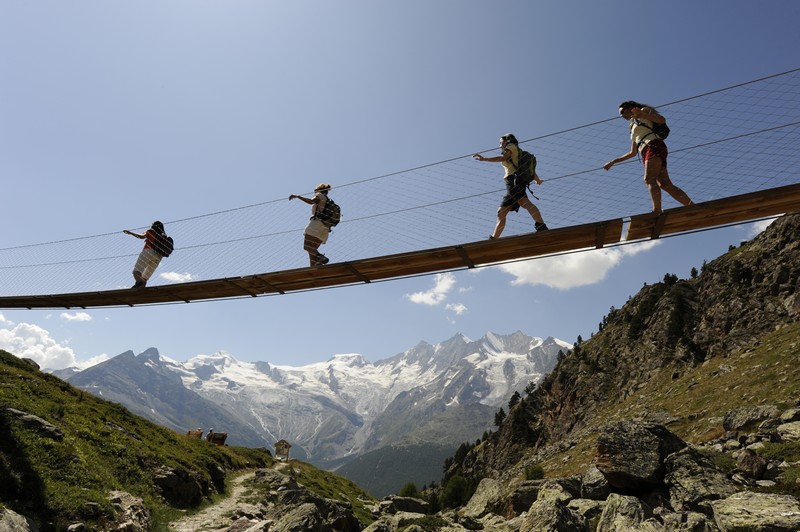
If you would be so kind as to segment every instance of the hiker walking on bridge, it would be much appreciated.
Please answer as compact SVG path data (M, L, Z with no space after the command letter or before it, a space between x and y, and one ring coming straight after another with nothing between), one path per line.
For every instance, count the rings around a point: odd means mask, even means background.
M150 229L142 234L136 233L126 229L123 233L145 240L144 246L136 262L132 273L135 280L135 283L132 288L141 288L146 286L147 282L152 275L164 256L168 256L172 250L163 250L160 254L155 247L163 246L168 238L165 232L164 226L161 221L154 221ZM169 239L170 245L171 247L171 239Z
M325 223L321 215L325 209L326 205L329 201L327 194L331 188L331 184L321 183L314 188L315 196L309 199L301 195L297 195L293 194L289 196L289 200L297 198L306 203L311 205L311 217L304 231L304 249L309 253L310 266L320 266L328 263L329 259L324 255L318 251L318 248L327 241L330 231L330 225Z
M620 104L619 113L622 118L629 122L630 136L632 143L629 152L605 164L603 168L607 171L614 165L640 154L644 167L644 181L648 188L652 200L653 213L662 214L662 189L684 206L694 203L685 192L671 182L667 168L668 149L664 141L669 132L665 118L653 107L633 101L625 101Z
M515 135L509 133L504 135L500 139L500 147L503 155L492 157L485 157L480 154L474 154L473 159L480 161L501 163L505 171L504 179L507 191L497 212L497 222L494 230L489 238L494 239L500 236L506 224L506 217L509 212L518 212L520 207L526 209L534 220L536 232L548 229L539 210L530 200L527 195L526 189L529 183L535 181L539 186L543 182L535 172L535 157L530 168L520 168L520 150ZM526 176L527 171L530 175Z

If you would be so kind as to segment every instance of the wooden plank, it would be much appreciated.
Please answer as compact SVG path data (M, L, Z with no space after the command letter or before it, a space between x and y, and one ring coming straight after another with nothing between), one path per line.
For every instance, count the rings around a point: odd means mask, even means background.
M657 230L658 217L651 213L632 216L626 240L637 240L667 234L672 234L761 218L800 210L800 183L773 189L719 199L664 211L665 218L661 230Z

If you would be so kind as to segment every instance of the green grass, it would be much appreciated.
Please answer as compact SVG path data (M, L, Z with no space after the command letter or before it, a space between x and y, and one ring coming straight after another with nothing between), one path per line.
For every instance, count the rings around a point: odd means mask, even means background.
M310 490L323 497L344 501L349 501L352 505L352 509L357 519L366 525L372 523L375 519L370 510L367 509L366 504L372 504L376 500L353 482L329 472L318 469L306 463L295 460L291 460L282 472L288 474L290 469L293 478Z
M556 454L541 463L548 477L559 477L582 473L595 458L595 443L602 427L612 421L633 419L647 412L667 412L677 419L667 427L689 443L701 443L723 436L722 418L728 411L750 405L773 404L782 409L792 406L800 393L800 372L796 371L797 348L800 335L800 323L793 323L753 340L752 345L724 357L716 357L696 367L685 367L680 375L673 380L674 367L665 367L634 393L622 401L608 400L593 412L593 417L575 437L577 445L568 451ZM768 452L785 453L800 461L800 445L789 445ZM800 475L800 470L793 469L786 473L782 492L792 492L787 485ZM761 455L774 447L768 445Z
M57 529L79 520L91 525L99 525L113 518L113 509L106 498L111 490L123 490L143 499L152 512L157 527L181 513L162 500L153 480L153 469L162 465L188 471L204 486L213 486L209 469L213 464L229 471L268 466L273 460L265 451L238 447L218 447L201 440L191 439L133 415L122 406L92 396L51 375L43 373L8 353L0 351L0 405L35 415L60 428L65 436L60 440L50 439L25 426L13 416L0 413L0 485L0 503L43 524L50 520ZM99 512L86 512L88 503L98 504Z

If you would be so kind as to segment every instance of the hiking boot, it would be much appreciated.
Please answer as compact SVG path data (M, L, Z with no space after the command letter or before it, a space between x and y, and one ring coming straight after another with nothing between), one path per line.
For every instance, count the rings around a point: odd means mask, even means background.
M142 288L146 286L146 281L142 280L140 281L136 281L134 285L131 288L133 289Z
M543 222L536 222L535 225L535 229L538 233L538 231L548 230L548 229L547 225Z
M329 258L321 254L320 254L316 257L315 264L316 266L323 265L327 264L329 262Z

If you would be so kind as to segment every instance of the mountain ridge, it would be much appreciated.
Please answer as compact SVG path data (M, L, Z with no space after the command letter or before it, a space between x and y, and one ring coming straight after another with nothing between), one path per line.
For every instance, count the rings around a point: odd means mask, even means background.
M178 362L151 348L135 356L130 350L114 358L66 377L71 383L91 392L119 402L138 414L179 431L210 426L229 433L229 442L257 447L270 447L281 438L293 442L292 455L326 467L385 445L409 443L457 446L463 438L474 439L488 428L490 421L472 418L470 424L436 430L436 419L459 419L459 415L436 418L448 410L464 408L487 412L505 402L512 393L523 390L531 381L538 381L554 366L558 352L568 349L569 344L551 337L538 338L517 331L507 336L490 332L474 341L459 333L436 345L423 341L405 351L373 363L358 353L333 354L325 361L296 367L265 362L242 362L229 352L221 351ZM208 424L203 416L209 413ZM432 438L446 441L427 441Z

